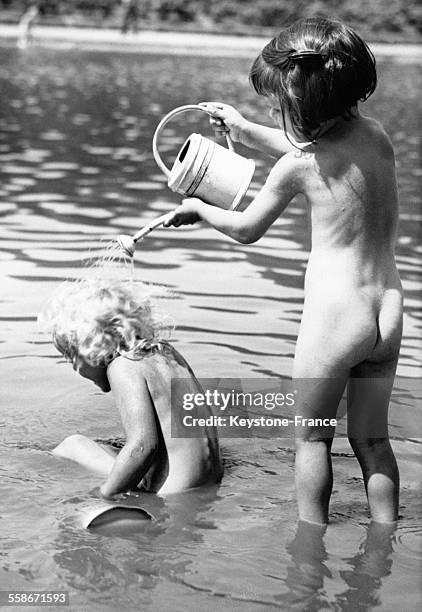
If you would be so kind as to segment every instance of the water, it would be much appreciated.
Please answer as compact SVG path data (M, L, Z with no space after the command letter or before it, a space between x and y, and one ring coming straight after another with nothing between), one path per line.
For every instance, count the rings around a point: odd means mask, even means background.
M81 530L79 520L84 508L94 500L99 478L46 453L66 435L77 432L102 440L121 436L119 421L110 399L74 373L37 329L36 315L59 281L81 272L82 261L103 253L106 242L121 233L131 235L148 221L174 207L177 202L151 157L152 130L164 114L176 106L208 99L225 99L259 121L266 117L265 105L252 94L246 81L249 60L159 56L35 48L23 53L0 47L0 209L2 233L0 256L1 461L2 465L0 588L69 589L72 610L88 610L264 610L273 608L321 610L419 610L422 539L420 524L420 478L421 276L420 152L419 64L394 58L379 61L380 87L366 107L386 125L396 148L401 196L401 216L398 261L405 288L405 321L403 345L391 414L394 443L401 471L401 521L395 534L369 529L361 474L343 437L335 441L332 523L325 535L296 528L292 440L222 440L227 470L219 489L191 492L163 501L150 496L140 501L156 520L141 523L138 533L112 536ZM175 343L201 377L289 377L303 299L302 285L309 240L304 202L296 201L256 246L239 245L203 226L155 230L135 252L135 277L171 288L174 296L164 304L177 324ZM195 130L207 134L207 124L200 114L191 114L169 125L163 143L163 153L170 161L185 136ZM268 170L268 161L260 157L253 190L258 188Z

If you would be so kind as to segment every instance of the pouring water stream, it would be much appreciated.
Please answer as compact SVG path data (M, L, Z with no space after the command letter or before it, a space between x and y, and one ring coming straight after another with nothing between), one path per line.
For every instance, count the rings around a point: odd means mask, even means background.
M162 225L169 219L173 212L169 212L155 219L151 222L145 226L132 236L121 234L116 238L118 245L124 253L126 255L131 258L133 257L135 250L137 242L156 228Z

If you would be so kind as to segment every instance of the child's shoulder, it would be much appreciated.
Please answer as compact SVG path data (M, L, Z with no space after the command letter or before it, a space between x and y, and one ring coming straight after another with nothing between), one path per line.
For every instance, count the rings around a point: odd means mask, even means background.
M266 183L276 189L283 185L287 185L292 188L299 187L303 178L306 174L309 163L313 157L313 151L309 148L305 147L300 149L286 153L275 163L270 172Z
M173 345L166 341L162 341L151 347L145 350L133 351L128 351L117 356L107 369L122 373L122 375L134 373L135 371L146 372L152 369L159 370L182 370L191 374L193 373L188 363L182 355L175 349Z
M360 115L360 125L365 133L365 140L375 148L376 147L385 154L389 156L394 156L393 146L389 136L381 122L372 117Z

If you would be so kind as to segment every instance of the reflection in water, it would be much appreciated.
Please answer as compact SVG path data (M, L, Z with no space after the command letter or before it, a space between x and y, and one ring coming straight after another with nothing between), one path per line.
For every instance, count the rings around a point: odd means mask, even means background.
M328 557L323 539L327 527L300 521L298 525L294 540L288 545L287 550L291 557L292 562L288 565L286 582L289 588L286 599L291 609L308 610L317 610L327 603L327 598L323 588L325 577L332 577L325 563Z
M336 609L350 611L371 609L382 604L379 593L382 586L382 579L391 574L393 562L392 558L394 535L397 527L396 523L384 524L372 522L367 529L366 539L355 556L343 559L349 565L350 569L340 571L340 575L349 588L345 591L337 594L335 598ZM323 540L327 527L300 521L294 539L287 549L291 556L291 562L288 566L286 582L289 588L289 592L284 600L288 602L289 609L308 610L320 610L329 606L328 589L325 580L334 578L327 565L329 557Z
M132 499L132 506L140 505L154 517L152 521L139 521L136 529L132 527L125 532L117 525L82 533L74 518L65 517L56 539L57 552L53 556L59 572L66 574L68 586L84 594L91 592L98 594L97 603L119 601L119 606L125 609L160 609L154 606L155 591L167 591L169 601L175 583L183 585L183 580L204 550L203 542L208 530L218 529L213 521L203 519L208 513L217 499L217 488L210 487L204 490L189 492L172 496L165 501L152 495L141 494L139 500ZM76 516L83 511L84 503L80 503L73 508ZM78 598L71 603L78 606ZM81 597L80 604L87 600Z
M353 569L340 572L342 577L348 586L348 590L338 596L339 610L353 610L370 609L381 604L379 592L382 585L382 579L390 575L393 563L392 557L394 537L397 523L385 524L372 522L368 528L366 540L358 554L348 561Z

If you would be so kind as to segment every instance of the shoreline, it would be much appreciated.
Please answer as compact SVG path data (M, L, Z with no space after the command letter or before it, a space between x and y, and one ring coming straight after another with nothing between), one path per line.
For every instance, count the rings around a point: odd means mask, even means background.
M113 50L130 51L144 51L182 55L190 55L193 51L198 55L208 55L224 57L248 57L258 53L269 40L270 36L241 36L235 35L168 31L142 30L135 34L122 34L119 29L101 29L85 27L34 25L31 34L31 44L36 44L44 46L51 46L89 48L107 51ZM399 57L403 59L422 60L422 45L418 44L388 43L368 43L376 56L389 57ZM19 25L0 23L0 42L16 42L19 37Z

